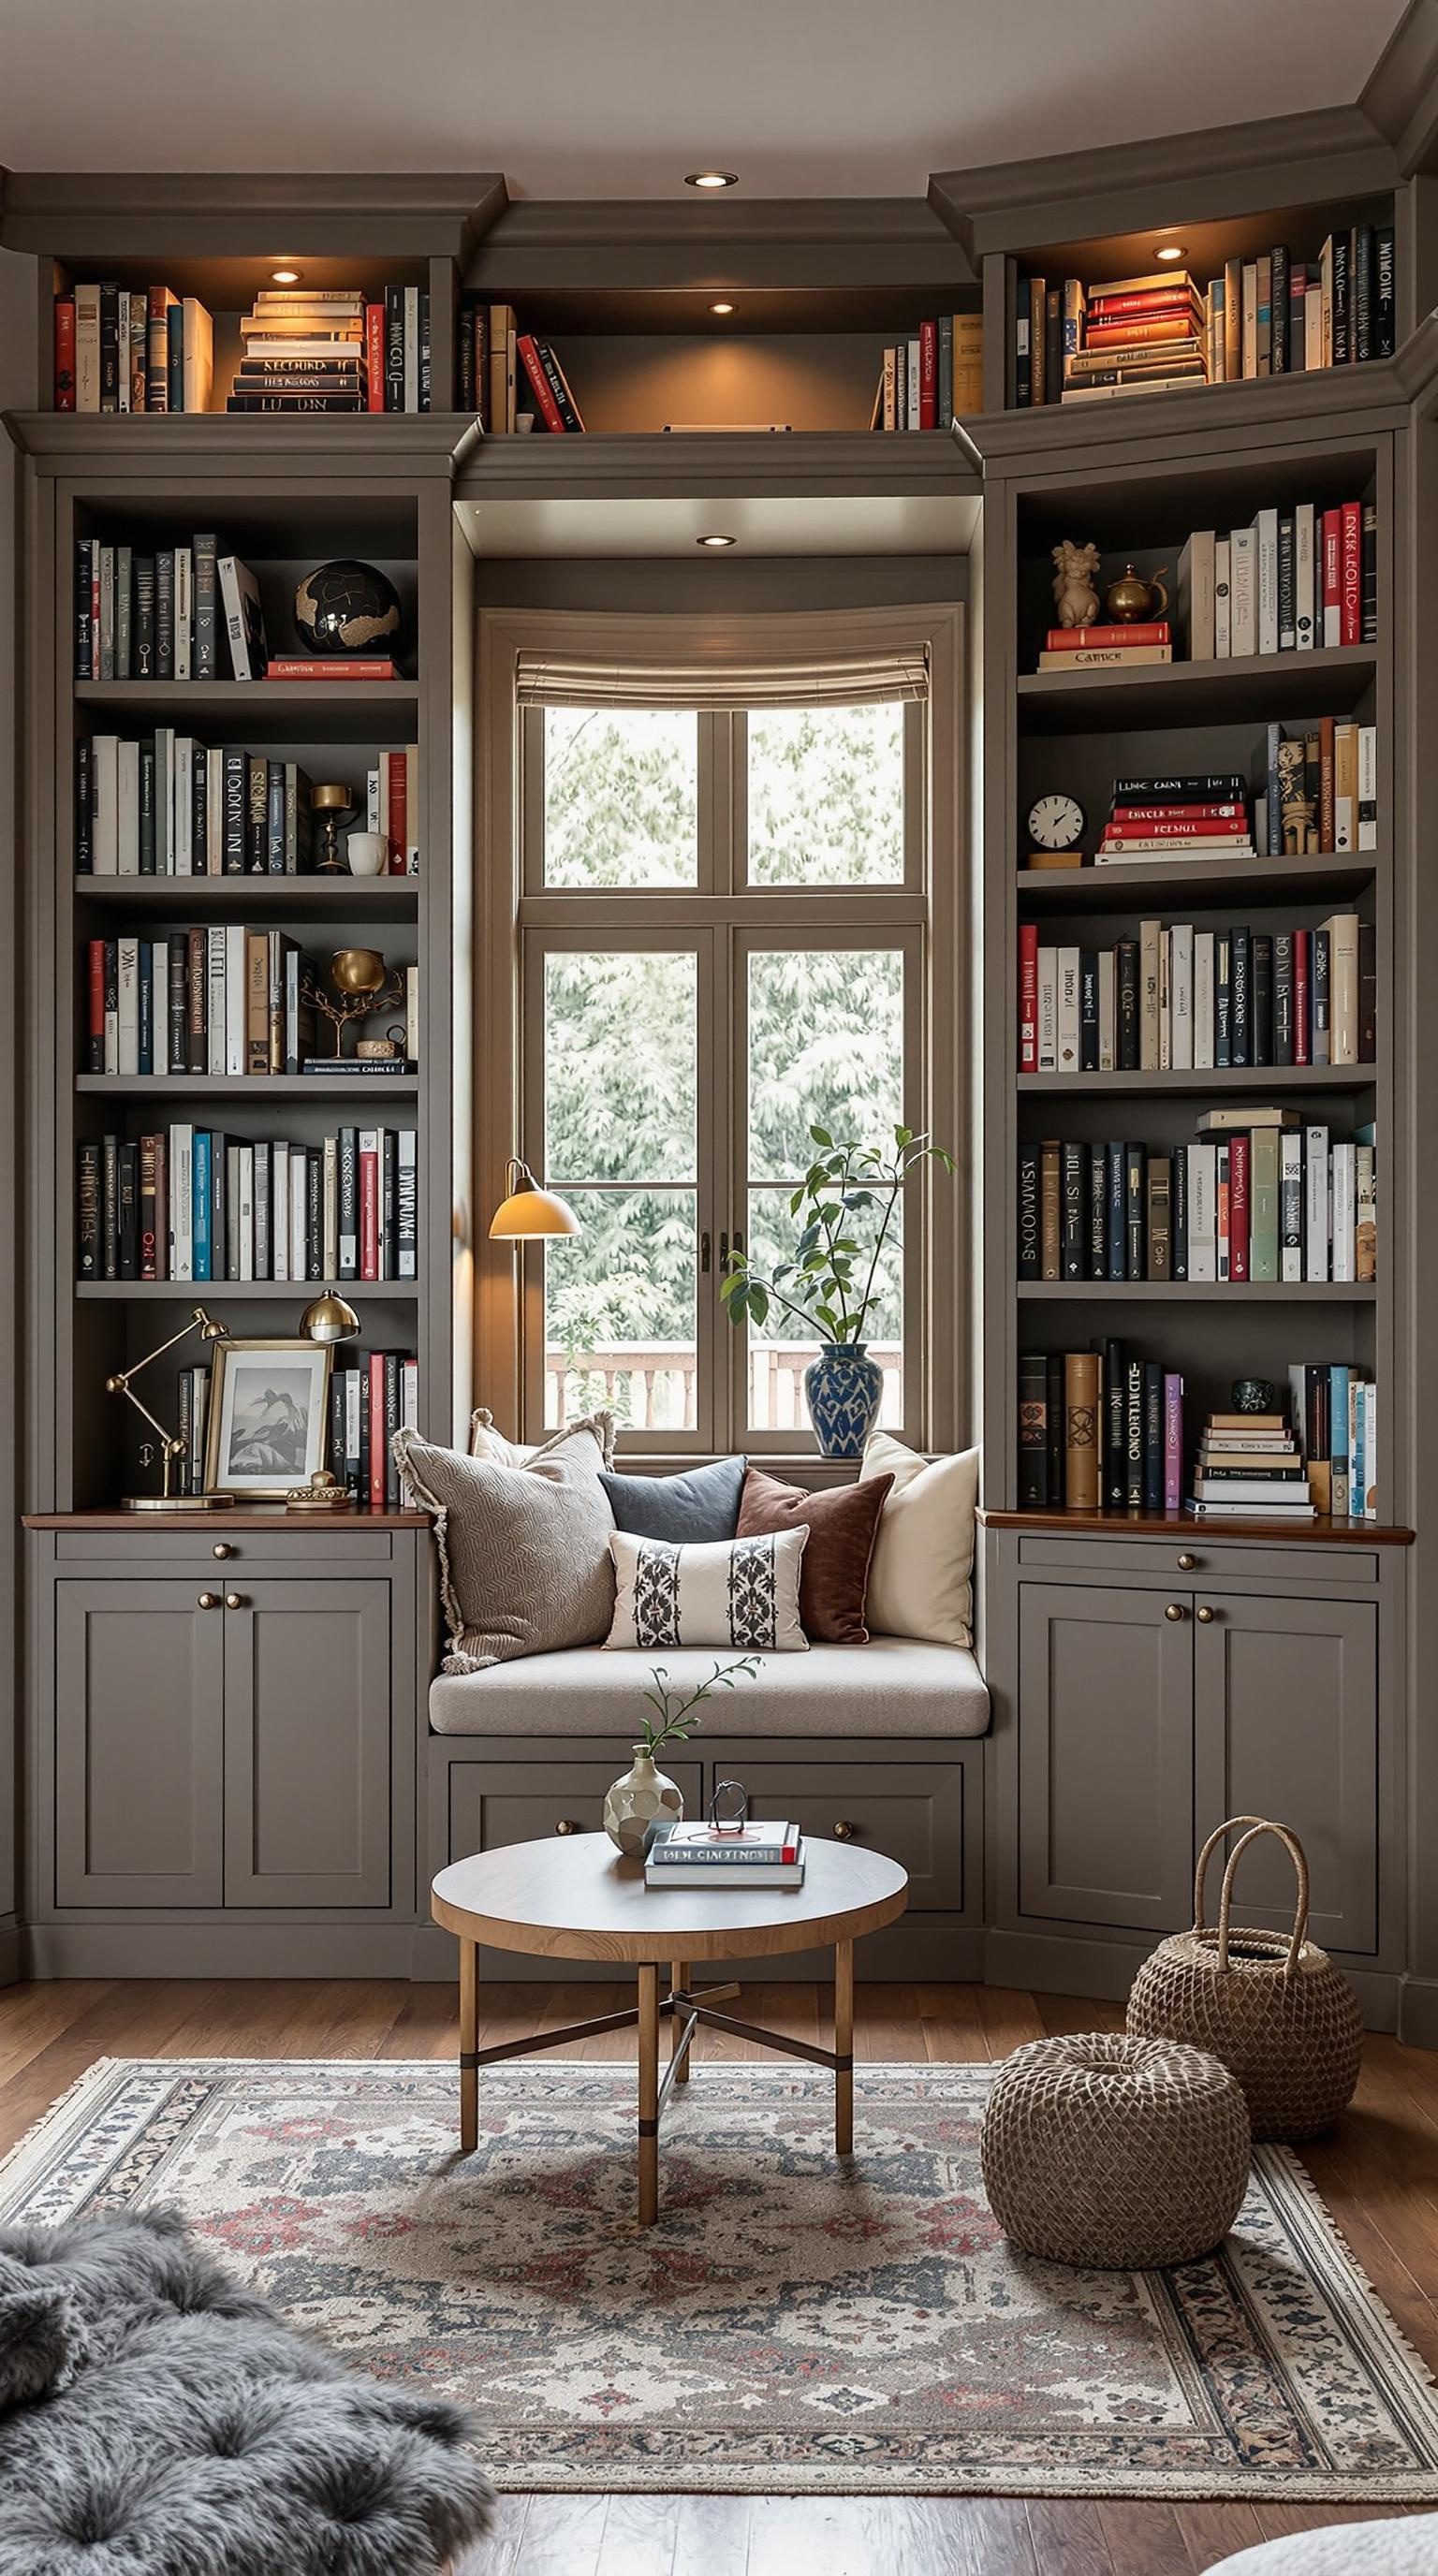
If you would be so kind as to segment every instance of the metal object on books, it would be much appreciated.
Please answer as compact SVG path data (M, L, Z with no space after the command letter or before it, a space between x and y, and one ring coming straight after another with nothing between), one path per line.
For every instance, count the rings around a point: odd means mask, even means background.
M162 1488L159 1495L123 1497L122 1508L127 1511L205 1511L232 1507L235 1497L226 1493L175 1494L170 1489L175 1462L185 1454L186 1443L178 1435L168 1432L133 1390L133 1379L198 1329L202 1340L210 1345L228 1339L228 1328L210 1316L205 1307L197 1304L181 1329L127 1369L106 1377L106 1392L126 1397L157 1437L141 1445L140 1463L148 1468L158 1455L162 1464Z
M348 1511L352 1508L352 1498L347 1488L339 1484L328 1470L316 1470L305 1486L293 1489L286 1496L285 1510L295 1512L320 1512L331 1514Z
M728 1779L717 1782L706 1812L707 1823L714 1832L741 1832L749 1819L750 1797L744 1785L736 1780ZM739 1802L738 1812L726 1814L719 1813L721 1799L736 1797Z
M405 999L403 977L387 968L382 953L368 948L345 948L333 953L328 970L340 999L332 1001L312 976L308 979L306 996L335 1029L335 1062L342 1061L344 1027L383 1010L400 1006Z

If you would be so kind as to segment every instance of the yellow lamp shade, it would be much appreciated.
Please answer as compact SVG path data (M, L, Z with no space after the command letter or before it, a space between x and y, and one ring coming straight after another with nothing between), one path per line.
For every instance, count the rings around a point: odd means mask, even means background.
M512 1157L506 1169L506 1196L492 1218L489 1230L490 1239L531 1240L576 1236L581 1229L573 1209L560 1196L540 1186L522 1162Z

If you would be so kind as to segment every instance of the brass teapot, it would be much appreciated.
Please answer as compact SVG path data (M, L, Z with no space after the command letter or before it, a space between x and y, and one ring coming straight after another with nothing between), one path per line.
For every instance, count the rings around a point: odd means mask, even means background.
M1138 623L1166 615L1169 607L1169 594L1163 577L1167 566L1148 579L1138 574L1133 563L1125 564L1124 574L1108 586L1104 596L1105 611L1109 620L1116 623Z

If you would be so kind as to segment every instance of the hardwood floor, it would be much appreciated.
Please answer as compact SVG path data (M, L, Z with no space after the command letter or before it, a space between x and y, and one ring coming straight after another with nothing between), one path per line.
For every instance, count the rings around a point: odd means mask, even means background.
M1234 2550L1297 2529L1364 2518L1367 2509L990 2499L519 2497L504 2500L498 2538L468 2560L462 2576L880 2576L1194 2576ZM0 2150L8 2149L95 2058L108 2055L449 2056L458 2044L455 1989L397 1982L90 1982L29 1985L0 1993ZM1330 2137L1305 2150L1305 2161L1347 2239L1414 2346L1438 2370L1438 2058L1371 2038L1357 2100ZM998 2059L1021 2041L1051 2032L1120 2026L1120 2012L1102 2004L998 1989L936 1984L859 1986L854 2044L858 2059ZM615 2009L632 1999L629 1988L534 1983L482 1987L481 2047ZM815 1986L766 1984L729 2009L800 2037L823 2037L830 1993ZM631 2032L583 2042L576 2053L597 2059L632 2055ZM705 2056L745 2057L749 2045L710 2031L700 2042Z

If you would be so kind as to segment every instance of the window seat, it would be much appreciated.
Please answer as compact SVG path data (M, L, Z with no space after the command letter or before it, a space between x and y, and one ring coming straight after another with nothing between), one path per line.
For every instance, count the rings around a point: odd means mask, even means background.
M764 1653L757 1678L711 1697L702 1713L707 1731L725 1736L856 1738L974 1738L986 1734L991 1717L987 1690L973 1653L961 1647L880 1636L863 1645L815 1645L805 1653ZM582 1647L510 1661L473 1674L438 1677L430 1687L429 1711L432 1730L443 1736L515 1735L636 1737L647 1710L643 1697L653 1665L662 1665L673 1688L690 1689L734 1656L696 1648L641 1650Z

